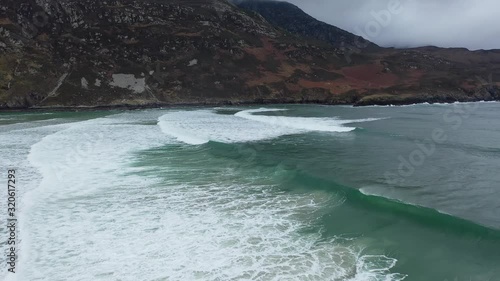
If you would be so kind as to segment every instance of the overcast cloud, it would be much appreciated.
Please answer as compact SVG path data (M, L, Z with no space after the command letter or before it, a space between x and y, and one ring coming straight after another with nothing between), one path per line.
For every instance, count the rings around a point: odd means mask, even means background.
M473 50L482 49L500 49L500 0L495 0L287 0L303 9L307 13L321 20L361 36L381 46L408 47L431 45L442 47L465 47ZM375 18L373 12L383 15L388 14L380 11L388 11L390 1L400 2L401 8L398 14L391 13L390 21L386 16L380 16L378 27L372 22Z

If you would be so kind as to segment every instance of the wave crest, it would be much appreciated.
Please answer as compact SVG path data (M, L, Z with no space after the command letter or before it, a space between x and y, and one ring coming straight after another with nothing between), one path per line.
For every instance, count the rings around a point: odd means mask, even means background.
M182 111L176 111L167 113L159 118L158 124L164 133L182 142L193 145L198 145L213 141L225 143L248 142L274 138L285 135L311 132L315 131L324 132L336 132L340 133L353 131L357 127L346 127L345 124L374 121L381 119L373 118L350 120L342 120L335 118L295 117L263 115L255 115L255 113L276 112L280 112L287 109L261 108L240 111L233 115L226 115L218 114L210 110Z

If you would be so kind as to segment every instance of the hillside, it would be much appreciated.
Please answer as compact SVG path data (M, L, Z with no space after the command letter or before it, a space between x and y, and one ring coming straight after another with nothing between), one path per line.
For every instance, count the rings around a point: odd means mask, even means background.
M256 12L261 15L270 23L285 30L298 35L327 42L336 47L340 48L361 45L367 50L374 50L379 49L377 45L362 38L346 31L318 20L309 15L296 6L287 2L277 1L236 1L237 6L243 9Z
M403 104L421 102L445 102L500 99L500 94L498 88L500 84L500 50L470 52L466 49L450 49L431 47L398 50L389 48L380 48L375 44L348 32L317 20L310 16L294 5L283 1L253 0L235 0L236 4L243 9L255 12L261 15L272 24L298 36L324 41L343 50L345 59L353 63L349 67L341 67L339 73L344 76L336 81L317 86L336 93L348 91L353 95L352 103L361 105L370 104Z
M74 0L18 0L0 4L0 108L126 106L152 106L176 104L221 104L262 102L316 102L329 104L350 103L361 104L496 99L499 95L500 51L472 52L460 49L450 50L431 48L404 50L384 49L376 47L358 53L341 47L342 40L357 40L354 35L333 27L325 28L326 35L322 37L321 32L305 37L302 31L284 24L291 14L274 12L267 8L260 14L240 8L224 0L131 0L111 1L91 0L83 2ZM303 26L315 26L319 23L311 17L302 17ZM492 80L487 85L476 77L488 78L491 73ZM275 21L268 20L274 13Z

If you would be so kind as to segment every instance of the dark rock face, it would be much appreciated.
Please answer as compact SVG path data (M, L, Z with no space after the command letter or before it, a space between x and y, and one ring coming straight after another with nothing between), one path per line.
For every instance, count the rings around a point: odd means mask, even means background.
M500 52L470 52L461 49L451 50L424 48L403 51L377 48L372 51L354 55L352 63L345 60L344 49L337 44L343 40L357 40L352 34L324 24L304 15L298 8L291 6L281 12L280 22L269 22L264 18L277 11L265 8L261 15L241 9L225 0L10 0L0 3L0 108L22 108L52 106L143 106L173 104L202 104L260 102L366 103L377 101L390 102L390 96L399 101L402 96L421 97L444 97L448 99L493 99L499 96L497 77L500 67ZM290 34L296 27L295 34L303 34L299 25L284 27L286 17L300 16L301 23L307 28L314 28L321 31L312 39Z

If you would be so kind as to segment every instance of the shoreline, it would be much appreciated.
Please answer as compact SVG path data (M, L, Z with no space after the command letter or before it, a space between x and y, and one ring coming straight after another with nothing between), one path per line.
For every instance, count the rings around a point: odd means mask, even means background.
M184 103L155 103L140 105L125 104L117 105L80 106L39 106L29 107L7 108L0 108L0 113L9 112L27 112L60 111L92 111L115 110L120 110L129 111L133 110L154 109L169 108L192 107L230 106L261 105L281 104L286 105L296 104L313 105L338 106L367 107L398 107L418 105L448 105L462 103L489 103L500 102L500 100L493 99L491 100L467 100L443 101L403 102L399 101L391 102L369 103L334 103L319 101L301 101L279 100L270 100L248 101L237 102L225 101L220 102Z

